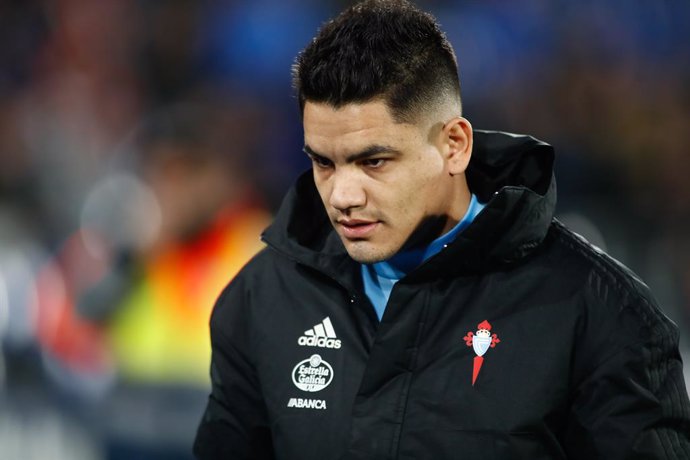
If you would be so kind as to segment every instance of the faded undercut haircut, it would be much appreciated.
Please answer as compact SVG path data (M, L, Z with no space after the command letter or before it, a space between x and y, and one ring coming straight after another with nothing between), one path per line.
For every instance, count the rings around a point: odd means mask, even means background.
M382 97L396 122L416 123L424 113L452 104L459 117L461 108L460 87L454 50L434 17L404 0L368 0L352 6L324 25L308 46L299 54L293 67L293 84L297 93L302 114L306 102L326 103L336 108L352 103L364 103Z

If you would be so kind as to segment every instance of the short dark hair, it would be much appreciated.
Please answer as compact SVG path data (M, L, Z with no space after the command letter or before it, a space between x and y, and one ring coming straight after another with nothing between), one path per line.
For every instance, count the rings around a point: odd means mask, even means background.
M327 103L337 108L350 103L365 103L381 96L387 104L394 119L399 122L413 122L426 109L452 100L460 108L460 87L454 50L434 17L404 0L368 0L350 7L324 25L309 45L299 54L293 67L293 84L297 92L302 114L307 101Z

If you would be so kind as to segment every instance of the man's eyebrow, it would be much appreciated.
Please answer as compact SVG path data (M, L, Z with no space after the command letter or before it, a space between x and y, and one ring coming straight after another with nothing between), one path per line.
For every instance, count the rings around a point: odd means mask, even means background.
M314 151L309 145L305 145L302 150L303 150L304 154L305 152L308 156L313 157L319 157L324 158L324 156Z
M391 146L374 144L359 152L346 156L346 162L350 163L366 159L379 154L385 153L397 155L402 154L399 150ZM302 150L309 156L321 158L327 158L326 156L314 151L309 145L305 145Z

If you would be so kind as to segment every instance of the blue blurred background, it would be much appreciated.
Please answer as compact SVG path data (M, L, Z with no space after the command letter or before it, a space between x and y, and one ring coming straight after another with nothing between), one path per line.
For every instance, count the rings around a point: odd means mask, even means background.
M215 296L248 258L261 247L258 237L296 175L309 166L303 155L299 114L290 86L290 68L294 58L324 21L352 2L315 0L53 0L3 0L0 4L0 459L190 459L190 445L208 392L208 319ZM525 0L417 1L437 16L458 53L465 114L475 127L533 134L557 147L558 217L632 268L650 285L667 314L681 327L682 353L690 360L690 2L683 0Z

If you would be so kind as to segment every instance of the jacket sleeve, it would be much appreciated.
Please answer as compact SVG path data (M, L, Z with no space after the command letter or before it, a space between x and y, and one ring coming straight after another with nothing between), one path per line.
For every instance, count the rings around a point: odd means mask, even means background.
M211 365L212 390L194 442L194 454L199 460L236 459L269 460L274 458L265 404L261 392L256 370L252 362L250 341L251 333L249 318L250 305L248 305L241 275L239 275L224 292L215 305L210 323L212 352Z
M682 363L678 348L678 331L674 324L664 316L650 300L642 298L637 300L634 314L624 313L618 317L619 324L609 324L611 335L615 335L616 328L626 328L627 317L633 316L640 322L633 337L638 339L620 347L616 346L607 339L598 340L599 354L604 354L607 345L616 350L585 372L574 392L565 435L565 446L569 459L640 459L655 460L690 459L690 404L684 380ZM590 347L587 358L593 361L596 353Z

